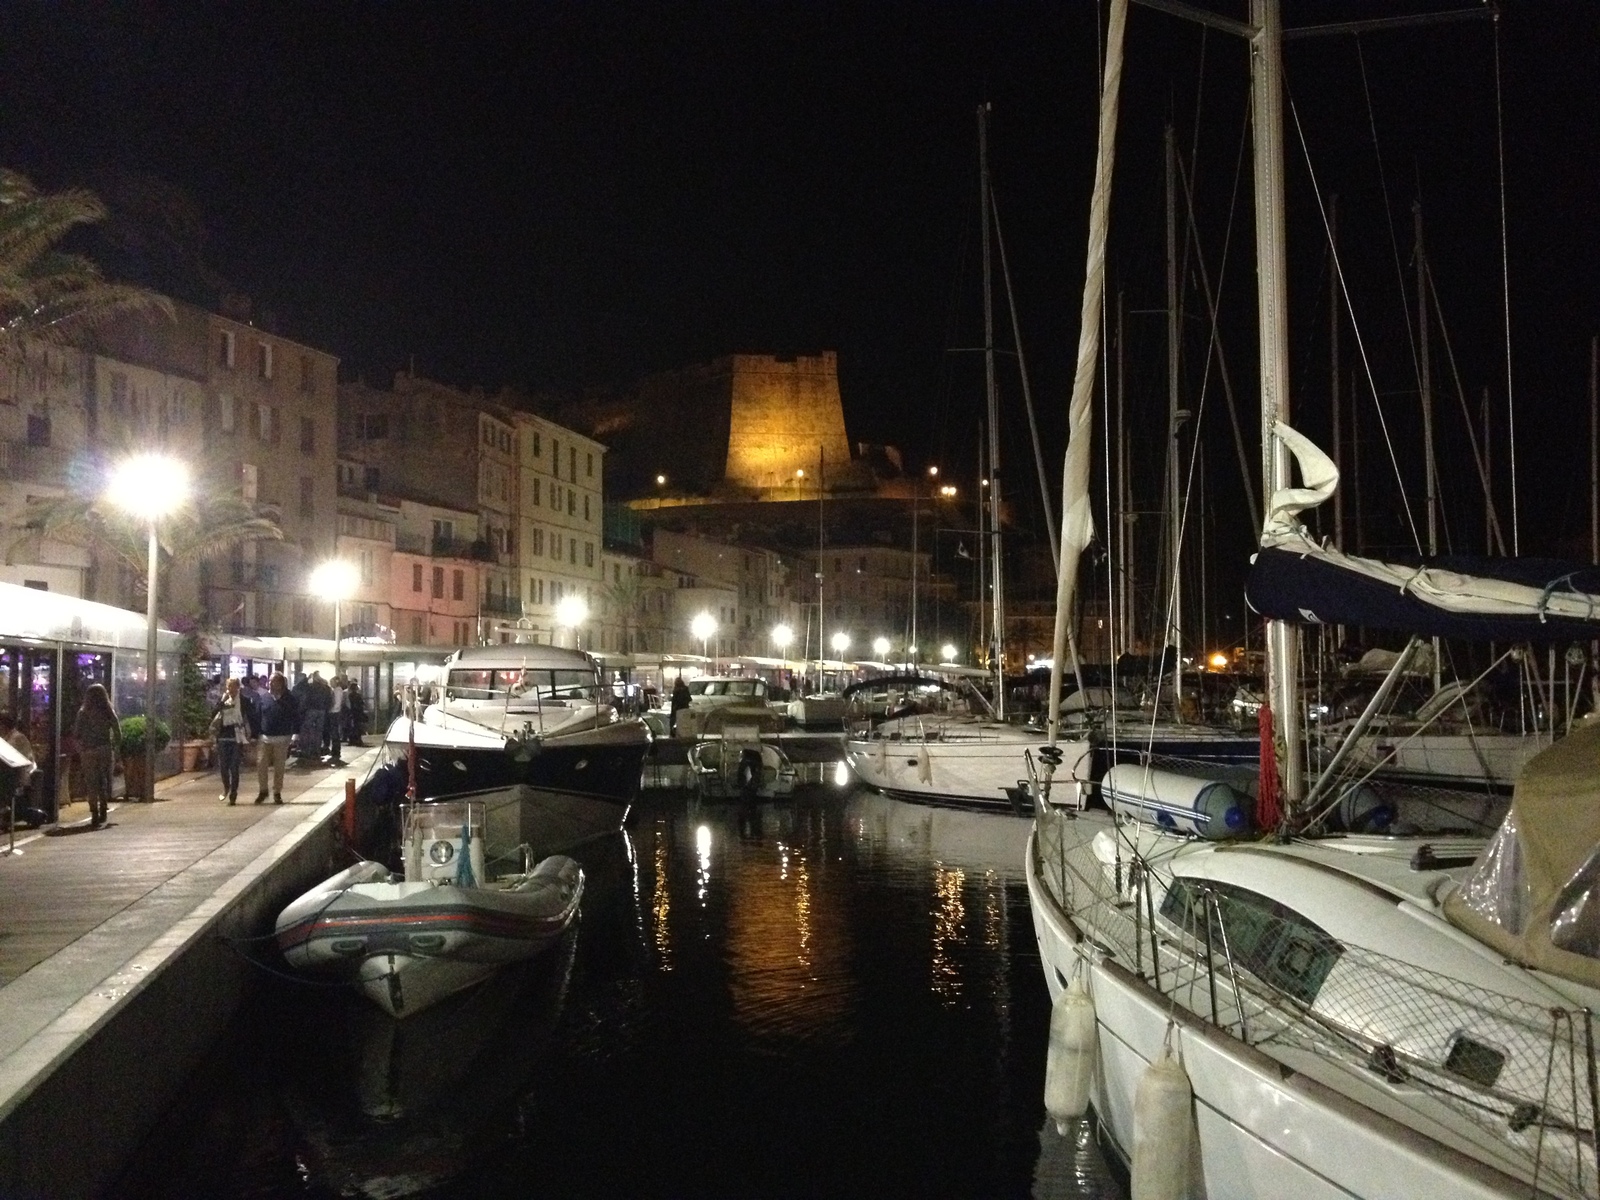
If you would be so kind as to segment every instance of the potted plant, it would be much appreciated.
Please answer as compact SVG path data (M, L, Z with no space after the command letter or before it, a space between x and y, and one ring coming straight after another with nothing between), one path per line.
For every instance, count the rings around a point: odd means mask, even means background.
M204 652L199 634L192 630L185 633L180 643L178 666L177 738L180 748L180 770L187 772L197 770L202 764L202 757L210 742L209 728L210 708L207 700L205 679L200 667Z
M167 723L157 718L148 724L143 714L124 718L120 722L120 753L127 797L141 799L145 795L146 749L147 728L152 730L157 755L171 743L171 731Z

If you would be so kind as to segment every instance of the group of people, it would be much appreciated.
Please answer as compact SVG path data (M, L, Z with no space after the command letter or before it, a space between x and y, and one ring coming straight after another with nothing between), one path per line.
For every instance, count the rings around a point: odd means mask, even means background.
M229 678L214 707L211 724L223 786L222 801L231 805L237 802L243 746L259 741L257 767L259 791L254 803L263 804L270 793L274 804L281 804L284 772L291 756L303 763L317 762L336 767L343 766L343 745L361 745L366 716L365 705L358 684L339 675L325 681L318 670L301 676L292 689L283 673L272 674L263 691L260 677Z

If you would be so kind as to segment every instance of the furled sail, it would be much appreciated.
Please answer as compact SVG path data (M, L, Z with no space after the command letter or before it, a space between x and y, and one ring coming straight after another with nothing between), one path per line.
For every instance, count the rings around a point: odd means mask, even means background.
M1401 630L1422 637L1544 642L1592 639L1600 635L1600 567L1561 560L1467 556L1412 557L1386 561L1350 555L1315 540L1299 521L1299 513L1331 497L1339 479L1336 467L1312 441L1280 422L1275 429L1298 463L1305 486L1275 492L1246 585L1247 602L1259 615L1304 624L1340 624Z

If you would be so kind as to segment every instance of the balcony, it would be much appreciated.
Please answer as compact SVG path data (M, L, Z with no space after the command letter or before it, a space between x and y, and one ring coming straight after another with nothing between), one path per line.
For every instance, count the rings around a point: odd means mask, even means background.
M487 593L482 598L479 611L484 615L520 618L524 615L523 602L519 597L498 595L493 593Z
M70 455L65 447L36 446L23 441L0 441L0 478L61 486L65 485Z
M437 558L494 562L496 557L487 541L440 537L432 538L420 534L396 533L395 548L398 552L425 555Z

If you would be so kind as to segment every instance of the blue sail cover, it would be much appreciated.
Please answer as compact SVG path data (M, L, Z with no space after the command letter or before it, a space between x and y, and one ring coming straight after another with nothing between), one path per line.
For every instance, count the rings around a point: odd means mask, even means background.
M1340 624L1392 629L1420 636L1474 640L1550 642L1585 641L1600 637L1600 566L1551 559L1448 556L1402 562L1382 562L1345 555L1300 536L1258 550L1245 587L1250 608L1264 616L1302 624Z

